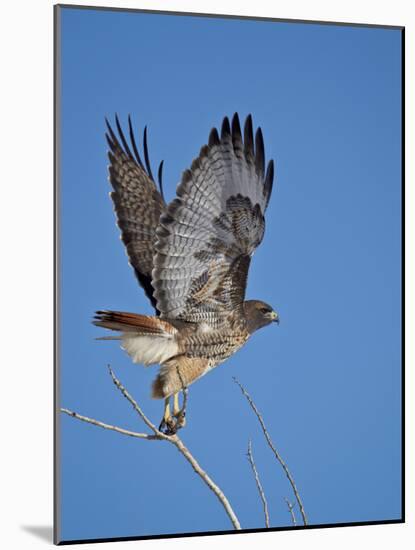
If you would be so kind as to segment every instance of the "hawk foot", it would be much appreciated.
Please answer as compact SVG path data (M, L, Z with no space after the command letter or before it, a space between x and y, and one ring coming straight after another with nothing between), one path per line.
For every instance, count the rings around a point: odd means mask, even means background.
M185 410L182 409L176 414L174 416L176 420L176 423L177 429L183 428L186 424L186 414Z
M179 429L183 428L186 424L185 411L180 411L177 415L171 416L168 418L163 417L158 429L166 435L174 435Z
M185 414L186 399L184 399L183 405L180 409L179 402L178 392L173 395L173 410L171 413L170 404L170 397L165 398L164 407L164 412L163 417L159 426L159 430L166 435L173 435L180 429L184 427L186 423Z

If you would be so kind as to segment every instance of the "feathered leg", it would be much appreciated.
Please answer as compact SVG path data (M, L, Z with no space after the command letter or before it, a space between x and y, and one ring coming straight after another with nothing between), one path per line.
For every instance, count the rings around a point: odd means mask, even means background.
M180 407L179 402L179 392L178 392L174 394L173 399L173 415L176 419L177 426L176 429L183 428L186 424L185 412L185 407L183 402L183 407Z
M153 383L152 394L154 398L165 398L165 406L163 418L159 430L165 429L168 436L174 433L179 429L185 426L186 422L185 418L186 398L184 397L182 408L179 404L179 395L180 391L185 391L189 385L205 373L209 366L208 360L204 358L190 358L183 355L172 358L161 366L160 372ZM173 414L170 413L169 396L173 396Z

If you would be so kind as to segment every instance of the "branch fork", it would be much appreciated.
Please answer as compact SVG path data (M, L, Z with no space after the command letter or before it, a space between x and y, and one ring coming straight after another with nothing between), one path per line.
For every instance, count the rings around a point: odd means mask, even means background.
M152 433L142 433L132 431L96 420L65 408L61 408L61 412L79 420L90 424L128 436L146 440L163 440L173 444L189 463L195 472L215 495L223 507L231 522L235 530L241 530L240 523L226 496L220 488L203 469L177 434L167 435L159 430L149 419L138 404L115 375L111 367L108 364L108 369L113 382L117 388L131 405L144 423L149 428ZM187 395L187 388L184 388L184 396L183 409L186 405Z

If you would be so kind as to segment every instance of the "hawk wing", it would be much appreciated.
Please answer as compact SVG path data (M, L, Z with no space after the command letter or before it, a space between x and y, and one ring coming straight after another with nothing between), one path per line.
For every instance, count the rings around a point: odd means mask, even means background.
M191 169L184 172L177 190L177 198L170 203L161 217L157 232L152 283L158 308L163 317L179 319L190 322L204 322L217 328L229 314L243 304L250 259L263 237L265 226L264 215L271 194L273 179L273 160L269 162L266 173L263 139L261 129L257 130L254 144L251 115L247 117L242 138L238 115L234 114L231 128L227 116L223 122L220 138L215 128L211 131L208 145L203 146L198 157L193 161Z
M157 309L151 279L153 264L154 245L155 233L160 217L166 206L162 194L162 162L160 166L158 176L161 193L157 189L151 170L148 153L146 128L144 132L144 166L137 149L130 117L128 118L130 139L134 154L132 153L126 140L117 116L116 124L121 144L107 120L108 132L106 136L110 149L108 155L110 160L109 173L109 179L113 189L111 193L118 224L130 263L140 284L143 288L152 305Z

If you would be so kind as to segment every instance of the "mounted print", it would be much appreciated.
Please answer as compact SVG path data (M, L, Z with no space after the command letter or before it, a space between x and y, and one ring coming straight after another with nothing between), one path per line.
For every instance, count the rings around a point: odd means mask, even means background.
M60 544L350 525L403 522L402 389L403 385L402 318L403 96L403 27L263 19L61 5L55 7L56 310L55 429L55 543Z

